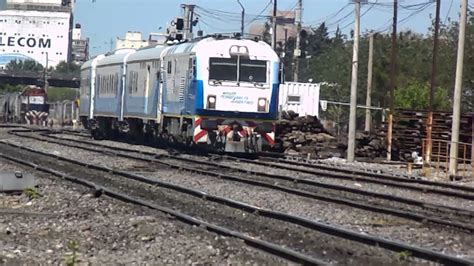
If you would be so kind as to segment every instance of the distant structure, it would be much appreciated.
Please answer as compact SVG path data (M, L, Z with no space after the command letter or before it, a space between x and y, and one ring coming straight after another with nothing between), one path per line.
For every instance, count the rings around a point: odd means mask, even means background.
M0 69L4 68L12 60L32 60L36 61L44 66L53 67L63 61L70 62L73 16L72 17L73 1L69 0L0 0L0 35Z
M137 31L128 31L125 35L125 39L119 39L121 38L117 37L116 42L116 49L121 49L128 48L137 49L145 47L150 45L150 41L148 40L144 40L143 41L141 32Z
M281 44L282 47L285 47L287 40L291 37L295 38L297 34L297 25L295 24L296 12L294 11L277 11L277 44ZM250 26L249 33L251 37L262 37L266 29L265 24L255 23ZM271 27L271 21L267 21L269 26L268 30L270 34L272 30Z
M89 38L83 38L82 36L81 29L81 25L77 23L72 31L72 45L71 58L72 62L76 64L81 65L89 59Z

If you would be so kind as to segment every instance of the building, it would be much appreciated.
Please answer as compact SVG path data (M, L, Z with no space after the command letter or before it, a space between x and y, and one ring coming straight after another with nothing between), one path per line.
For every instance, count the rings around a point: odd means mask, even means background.
M277 44L281 44L284 48L287 41L289 37L295 38L297 34L297 27L295 17L296 19L296 11L282 11L278 10L277 13ZM271 25L271 21L267 21L270 28L266 29L265 24L255 23L250 26L249 33L250 37L263 37L264 31L268 30L271 35L272 30ZM308 31L313 31L309 28L303 28Z
M83 38L82 35L81 30L81 26L80 24L76 24L72 32L72 42L71 61L76 64L81 65L86 61L89 59L89 38Z
M0 10L0 68L4 68L11 60L34 60L43 65L43 66L54 67L62 61L69 61L71 52L72 22L72 2L69 0L6 0L3 10Z
M144 40L143 41L141 32L137 31L128 31L125 35L125 39L121 39L117 37L116 42L116 49L121 49L128 48L137 49L145 47L150 45L150 44L149 40Z

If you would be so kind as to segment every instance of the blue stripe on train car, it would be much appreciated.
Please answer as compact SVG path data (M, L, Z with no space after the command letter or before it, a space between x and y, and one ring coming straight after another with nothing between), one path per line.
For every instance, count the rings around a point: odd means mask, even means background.
M118 106L119 101L118 97L113 97L115 98L109 97L105 98L105 97L102 98L96 97L95 102L94 112L94 116L106 115L109 116L119 116L119 110Z

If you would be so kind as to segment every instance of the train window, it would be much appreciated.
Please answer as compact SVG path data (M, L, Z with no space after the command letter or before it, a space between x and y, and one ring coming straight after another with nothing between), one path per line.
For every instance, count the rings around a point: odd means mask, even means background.
M172 62L170 61L168 61L167 68L167 73L170 74L171 74L172 70Z
M210 61L209 75L209 79L218 80L236 81L237 77L237 62L236 58L211 58Z
M129 93L133 92L132 91L132 71L130 71L128 75L127 82L127 88Z
M267 69L267 62L265 61L259 60L241 59L240 62L240 76L239 81L248 82L260 82L265 83L266 81Z
M115 83L115 88L114 93L117 94L119 85L119 76L117 72L115 75L115 80L114 85Z
M287 102L290 104L300 104L301 102L301 97L297 95L288 95L287 98Z

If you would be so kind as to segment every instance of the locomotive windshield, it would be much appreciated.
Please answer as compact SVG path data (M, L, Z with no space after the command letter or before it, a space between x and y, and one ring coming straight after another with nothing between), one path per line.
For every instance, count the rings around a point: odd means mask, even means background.
M241 58L211 58L210 61L209 75L209 79L213 80L234 81L245 82L266 83L267 65L266 61L260 60L253 60Z

